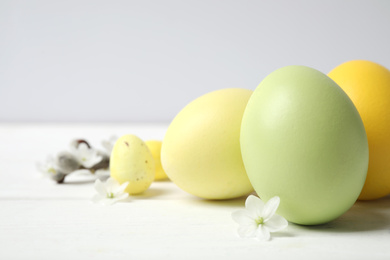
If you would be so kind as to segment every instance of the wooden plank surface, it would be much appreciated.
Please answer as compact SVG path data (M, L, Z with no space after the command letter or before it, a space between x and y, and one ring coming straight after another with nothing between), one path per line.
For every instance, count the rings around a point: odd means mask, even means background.
M102 139L106 139L113 134L120 135L130 133L135 134L146 140L163 138L167 125L75 124L1 124L0 132L0 259L180 259L331 259L390 259L390 197L371 202L358 202L348 212L338 219L328 224L314 227L306 227L290 224L286 231L274 235L270 242L262 242L252 239L241 239L236 235L237 224L231 219L231 214L234 210L243 208L245 198L226 201L208 201L199 199L180 190L174 183L167 181L153 183L149 190L142 195L132 197L127 201L106 207L91 203L90 199L95 193L92 179L77 180L73 179L70 183L59 185L41 177L35 166L36 162L44 160L48 154L67 148L71 139L78 137L87 138L94 146L99 146Z

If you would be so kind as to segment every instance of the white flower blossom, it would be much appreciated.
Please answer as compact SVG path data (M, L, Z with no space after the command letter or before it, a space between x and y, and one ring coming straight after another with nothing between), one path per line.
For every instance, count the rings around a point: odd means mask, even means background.
M51 177L55 175L56 175L59 170L59 168L54 157L49 155L44 163L38 162L37 165L38 170L46 177Z
M106 153L109 157L110 156L113 148L118 138L119 137L112 135L114 136L111 136L108 140L104 140L102 141L102 145L106 151Z
M125 199L130 195L124 191L128 185L130 183L126 182L122 184L121 184L112 178L108 178L106 182L104 183L99 180L101 179L96 179L94 186L97 192L97 193L92 199L92 201L96 203L100 203L104 205L109 205L114 204L114 203Z
M83 143L79 143L77 147L73 146L71 146L71 151L81 165L86 168L90 168L99 163L103 158L101 155L99 155L98 151L92 148L89 148L87 144Z
M240 225L238 229L238 233L240 237L253 237L257 238L261 240L270 240L270 232L276 232L281 230L287 227L288 223L286 219L279 215L275 214L280 202L280 198L276 196L272 198L265 203L259 198L251 194L246 200L245 204L246 210L238 210L232 213L232 218Z
M79 166L79 164L74 157L74 156L69 153L65 152L60 152L56 157L48 156L46 161L43 163L38 162L37 165L38 170L42 173L44 177L51 178L59 183L63 182L66 175L71 173L76 170Z

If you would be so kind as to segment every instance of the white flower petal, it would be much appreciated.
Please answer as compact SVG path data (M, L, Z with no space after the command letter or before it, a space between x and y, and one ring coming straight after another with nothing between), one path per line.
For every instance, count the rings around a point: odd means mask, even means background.
M46 177L51 177L57 173L58 169L55 158L51 155L46 158L45 162L38 162L36 165L38 170Z
M267 221L264 224L270 232L276 232L286 228L288 225L288 223L286 219L279 215L275 214Z
M114 145L118 138L117 136L112 136L107 140L103 140L102 142L102 146L105 148L107 155L110 155L112 151Z
M82 153L87 153L89 149L90 149L86 143L82 142L78 144L77 149Z
M105 183L102 183L99 178L95 182L95 189L96 189L98 193L93 199L94 202L98 202L104 205L110 205L122 200L126 199L129 195L128 193L122 191L124 190L128 184L129 183L125 183L121 185L114 179L109 177Z
M115 192L115 190L119 188L120 186L119 182L114 179L114 178L111 177L106 180L106 188L108 192L116 193Z
M125 193L119 195L116 197L110 199L108 198L106 199L111 201L106 203L110 203L106 205L111 205L118 202L122 201L128 198L129 194Z
M86 160L82 160L81 159L80 164L86 168L90 168L94 166L100 162L102 161L103 157L99 155L97 153L95 154L88 156L90 157L86 157L85 156Z
M129 184L129 182L126 182L117 187L116 188L114 192L115 193L123 193Z
M99 163L103 158L96 150L92 148L88 148L87 144L83 143L81 143L76 146L72 144L71 149L72 154L76 157L77 161L84 167L86 168L90 168Z
M237 232L240 237L246 238L251 237L255 237L256 235L257 227L255 223L251 224L253 225L240 225L237 231Z
M270 233L282 230L288 226L288 221L281 216L275 214L276 211L280 203L280 198L276 196L272 198L266 203L262 202L260 198L250 195L246 201L246 210L238 210L232 213L233 220L240 224L238 230L238 234L242 237L255 237L261 240L269 240L271 236Z
M234 212L233 211L232 216L233 220L238 223L242 225L248 225L252 223L255 223L255 221L248 211L246 210L238 210Z
M103 196L104 197L108 196L107 195L107 192L104 184L98 179L97 178L94 184L94 186L99 195Z
M89 152L89 150L88 146L84 143L78 143L80 144L71 145L71 153L79 160L80 160L84 157L87 157Z
M277 196L274 197L268 200L264 207L262 212L262 216L265 222L267 222L275 213L278 207L280 202L280 198Z
M101 203L102 204L106 206L112 205L118 200L114 199L106 198L102 200Z
M256 232L256 237L260 240L269 240L270 238L270 233L268 229L266 229L268 228L262 225L259 225Z
M246 198L245 206L253 218L255 218L258 216L258 212L260 212L262 211L264 206L264 202L259 198L253 195L249 195L247 199Z

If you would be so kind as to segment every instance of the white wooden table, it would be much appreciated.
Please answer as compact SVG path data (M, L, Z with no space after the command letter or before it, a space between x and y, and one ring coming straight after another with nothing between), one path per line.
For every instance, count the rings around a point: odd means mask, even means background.
M235 210L243 207L245 198L227 201L205 201L188 194L178 188L171 182L155 182L143 195L132 197L129 201L106 207L94 204L89 200L95 193L92 181L72 182L60 185L41 177L35 166L36 162L44 160L46 156L67 148L71 140L77 137L87 138L93 146L100 147L100 141L114 134L118 136L130 133L135 134L145 140L163 138L167 125L72 124L8 124L2 123L0 130L0 259L191 259L390 259L390 197L370 202L358 202L345 214L334 222L322 226L306 227L290 224L287 230L276 235L268 242L262 242L252 239L241 239L236 234L237 224L231 219L231 213Z

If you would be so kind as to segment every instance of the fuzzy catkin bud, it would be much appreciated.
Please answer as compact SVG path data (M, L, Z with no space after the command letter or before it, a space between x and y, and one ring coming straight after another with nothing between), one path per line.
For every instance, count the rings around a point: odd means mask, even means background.
M80 165L76 158L70 153L68 152L62 152L57 156L56 161L56 162L59 168L59 171L65 175L70 173L80 168Z

